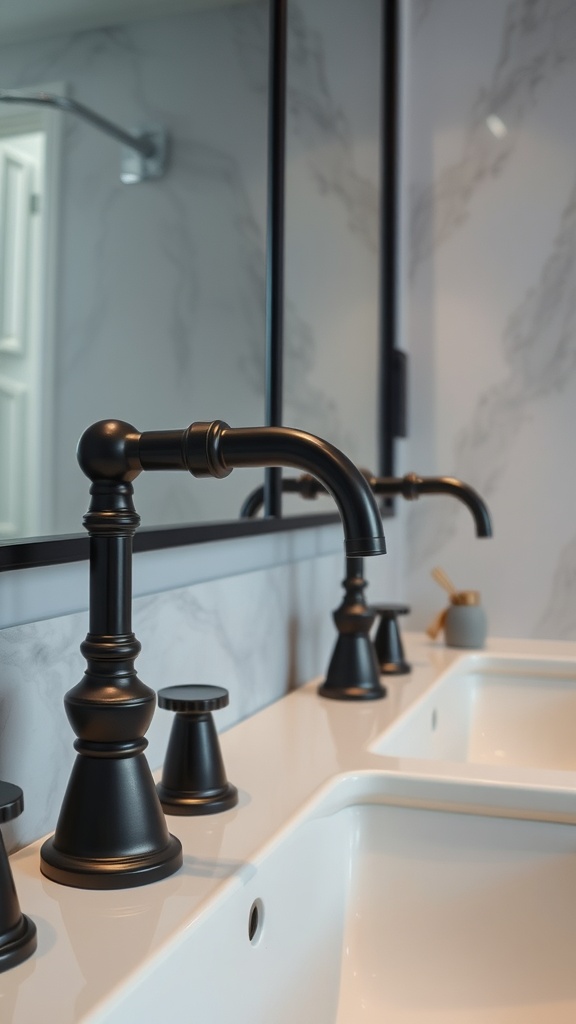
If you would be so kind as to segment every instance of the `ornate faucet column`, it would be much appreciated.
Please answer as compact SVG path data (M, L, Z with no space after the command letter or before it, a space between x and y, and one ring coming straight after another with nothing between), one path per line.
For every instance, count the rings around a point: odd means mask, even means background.
M366 582L363 573L363 559L358 557L347 557L346 562L346 576L343 582L345 593L342 603L333 615L339 635L331 658L326 677L318 689L320 696L340 700L373 700L385 697L387 692L380 682L380 671L374 647L369 634L376 617L376 611L366 604L364 593Z
M142 648L131 629L131 581L132 539L140 521L133 504L132 480L140 470L130 457L130 434L121 437L110 436L107 441L121 445L127 459L120 456L116 468L102 459L100 464L91 450L92 477L118 474L116 479L93 478L90 507L83 521L90 535L90 629L81 649L88 665L80 683L65 695L65 710L77 738L74 745L78 754L72 771L54 836L42 845L41 870L48 877L63 884L84 888L103 889L132 887L165 878L182 865L181 843L170 835L144 751L148 743L144 736L152 719L156 701L155 693L138 678L133 662Z

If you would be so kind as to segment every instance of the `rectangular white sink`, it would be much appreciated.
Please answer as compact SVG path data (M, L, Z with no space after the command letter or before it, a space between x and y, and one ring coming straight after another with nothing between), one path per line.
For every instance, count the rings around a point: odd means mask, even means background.
M260 858L243 868L238 884L229 889L122 990L88 1019L109 1024L154 1024L168 1018L214 1024L456 1024L572 1024L576 1018L576 919L573 896L576 891L576 844L571 826L386 805L378 795L378 779L364 775L337 784Z
M374 752L392 757L563 771L576 771L576 662L567 659L535 658L477 654L464 657L444 673L426 694L395 722L373 748Z

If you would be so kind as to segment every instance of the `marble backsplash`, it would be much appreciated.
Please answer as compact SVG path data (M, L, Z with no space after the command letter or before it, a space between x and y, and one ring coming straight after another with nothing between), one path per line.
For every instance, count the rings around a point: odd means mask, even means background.
M156 691L164 686L188 683L223 686L230 691L230 705L214 715L220 732L325 671L337 636L331 615L344 595L341 587L344 565L341 527L322 527L327 553L303 558L284 548L278 548L278 564L231 573L236 553L247 541L234 540L212 545L211 578L206 579L199 546L192 560L198 582L154 592L153 578L143 580L143 593L133 601L133 629L143 648L136 663L139 677ZM23 787L25 802L24 815L2 827L8 849L18 848L54 829L74 757L73 736L62 705L64 694L81 679L85 663L78 648L88 629L86 609L0 629L0 778ZM397 600L401 594L402 565L399 523L387 528L388 556L366 560L366 573L370 583L368 595L375 600ZM172 722L172 714L158 708L148 733L148 761L153 768L161 767ZM159 588L167 577L168 553L156 552L148 559ZM255 538L250 542L255 564L267 538ZM87 589L88 566L79 567ZM142 575L136 555L134 576Z
M338 602L338 561L332 558L290 567L281 566L142 597L134 602L134 630L143 647L136 665L140 678L154 689L184 683L225 686L230 692L230 704L214 717L220 731L276 699L321 669L333 637L330 608ZM66 718L62 701L65 692L82 677L84 663L78 648L87 631L87 612L69 615L0 630L0 778L16 782L25 792L25 814L3 829L7 844L20 846L53 829L75 754L72 746L74 737ZM173 715L157 709L148 737L147 756L152 767L161 766ZM306 590L309 615L302 617L296 600L301 587Z

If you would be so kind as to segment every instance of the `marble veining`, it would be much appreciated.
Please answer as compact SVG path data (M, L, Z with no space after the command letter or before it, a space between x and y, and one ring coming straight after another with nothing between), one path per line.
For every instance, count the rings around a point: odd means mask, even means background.
M452 500L424 499L407 510L406 552L413 627L424 628L445 600L428 574L433 564L442 564L458 586L480 588L495 635L574 637L576 595L572 580L574 478L565 468L571 464L574 429L576 298L576 183L574 173L574 105L576 9L567 3L456 4L443 0L411 8L413 32L408 43L408 177L417 200L407 232L413 231L404 288L405 318L412 357L411 434L404 453L410 467L424 474L449 472L478 488L492 511L495 532L493 540L477 542L467 513ZM450 71L450 91L438 70ZM490 128L486 120L492 113L501 119Z
M336 635L330 612L340 601L341 556L330 555L145 596L134 600L133 629L143 647L135 665L140 679L155 690L167 685L190 683L225 686L230 692L230 704L214 718L221 732L325 670ZM26 844L54 828L74 757L74 735L65 716L62 697L82 676L85 664L79 649L88 629L87 612L78 613L0 630L0 777L23 787L26 812L2 830L9 851ZM172 720L170 713L157 709L148 734L147 759L154 770L162 764Z
M539 280L527 290L523 300L509 317L502 334L502 350L508 374L496 384L478 395L468 423L457 432L454 438L453 466L455 474L465 480L474 480L474 485L488 501L495 494L504 481L513 444L527 418L532 414L534 403L542 401L569 386L576 370L576 351L573 344L576 331L576 182L561 215L551 251L544 262ZM447 544L457 528L459 512L455 502L449 501L431 508L431 503L421 504L411 512L408 541L412 568L429 558Z
M305 5L294 2L289 5L288 27L287 142L288 149L297 145L299 156L305 161L321 196L331 194L345 211L349 230L360 238L372 253L377 254L379 247L378 224L378 183L358 171L354 154L355 136L347 112L332 96L332 85L326 67L326 43L322 29L313 27L313 21L322 26L324 18L344 23L358 14L358 4L351 5L349 0L329 5L323 0L315 0ZM266 53L268 45L266 10L259 4L238 18L234 10L227 15L233 19L244 70L253 88L262 94L266 92L268 79L254 68L252 56L255 51ZM362 0L363 14L373 17L374 4Z
M412 0L410 8L410 19L412 31L416 32L420 26L430 14L433 10L435 0Z
M502 350L508 369L508 376L494 388L480 395L470 423L455 440L456 464L466 473L471 473L488 495L493 492L505 469L509 445L533 403L567 387L576 369L576 351L573 344L576 331L576 181L563 212L552 250L546 259L538 282L527 291L524 300L510 315L502 336Z
M293 134L303 148L321 194L332 193L346 210L349 229L363 240L374 255L379 252L378 211L378 184L362 176L355 167L353 137L345 112L332 98L325 65L323 41L319 32L310 29L303 5L294 3L290 17L290 49L294 74L288 97L289 113Z
M374 466L377 458L373 445L377 396L373 367L378 358L378 281L377 277L379 164L379 6L371 0L363 0L360 18L357 2L316 0L305 4L290 4L288 18L287 149L286 185L284 421L328 438L354 459ZM268 18L265 5L258 4L227 12L248 88L264 102L267 89ZM360 73L353 73L343 39L365 56ZM356 411L359 398L365 415L359 419ZM358 360L357 346L362 346L363 358Z
M516 150L519 132L538 101L541 92L547 88L566 62L573 63L576 56L576 11L573 5L562 0L511 0L503 11L503 5L490 6L493 17L503 14L501 43L492 74L475 98L462 134L460 157L438 171L434 181L413 190L410 219L410 276L440 246L465 224L478 191L485 188L487 183L501 176ZM496 139L487 126L487 119L495 114L504 126L504 134ZM422 9L416 9L416 24L420 24Z
M183 426L195 419L224 418L237 425L264 421L264 349L266 169L266 103L244 85L228 17L218 11L167 17L34 40L2 49L2 87L34 86L48 82L65 84L75 98L130 130L143 122L164 125L170 134L171 152L168 173L163 180L128 189L119 180L121 146L72 116L64 116L57 274L54 428L56 451L53 519L59 532L77 532L85 506L85 483L76 466L73 447L88 423L109 415L133 421L140 429ZM189 521L193 510L185 482L171 484L172 501L167 507L161 487L144 485L140 510L146 524ZM235 518L249 482L238 478L215 498L209 488L199 491L195 502L197 519ZM267 55L255 53L250 56L255 65ZM138 388L133 387L137 362Z
M289 16L286 199L286 298L285 419L331 440L360 465L377 465L376 437L377 381L373 371L379 360L378 312L379 298L378 266L379 116L379 7L370 0L362 0L361 18L356 5L344 0L329 4L322 0L291 6ZM347 57L351 49L364 54L362 68L353 68Z
M534 628L534 635L548 637L552 636L561 639L572 639L576 634L576 535L570 541L559 550L557 561L553 568L552 580L544 609Z

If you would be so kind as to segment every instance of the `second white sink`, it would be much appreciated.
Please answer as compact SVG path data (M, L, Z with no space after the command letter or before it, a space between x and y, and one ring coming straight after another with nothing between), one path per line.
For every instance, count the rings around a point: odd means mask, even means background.
M393 757L411 758L568 771L576 771L576 662L563 659L524 658L476 654L463 658L444 674L424 697L396 722L375 747L375 752Z
M570 893L576 892L576 864L572 826L386 805L378 776L361 775L341 781L254 862L243 867L236 884L225 892L122 992L89 1020L112 1024L153 1024L175 1013L177 1019L213 1024L383 1024L571 1024L576 1018L576 976L574 969L576 918Z

